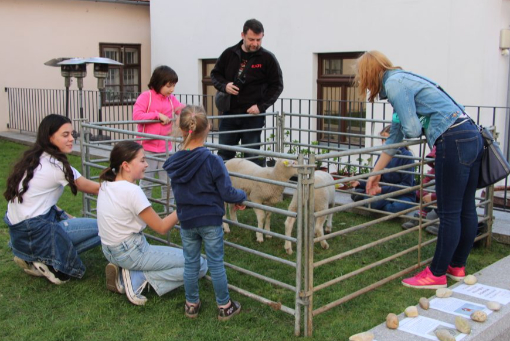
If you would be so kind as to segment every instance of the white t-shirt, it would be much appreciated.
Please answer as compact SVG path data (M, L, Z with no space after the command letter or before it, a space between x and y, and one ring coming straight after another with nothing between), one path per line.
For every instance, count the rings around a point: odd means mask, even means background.
M68 181L65 178L63 163L54 158L49 154L45 152L40 156L40 165L34 171L34 176L29 182L29 187L27 192L23 194L23 203L19 203L17 199L8 203L7 217L12 224L16 224L27 219L48 213L52 206L56 205L64 190L64 186L68 185ZM71 167L76 181L82 175L73 167ZM19 185L19 189L22 190L22 183L25 177L24 176Z
M151 205L143 191L138 185L125 181L116 181L112 182L106 181L101 184L98 196L97 205L97 217L99 233L102 244L110 246L119 244L132 234L141 232L146 226L145 222L139 217L139 213Z

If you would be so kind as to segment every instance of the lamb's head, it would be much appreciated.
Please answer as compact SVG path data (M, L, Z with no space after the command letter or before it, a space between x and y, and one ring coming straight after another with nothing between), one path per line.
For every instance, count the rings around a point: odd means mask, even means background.
M281 159L277 159L274 168L274 172L277 176L278 178L287 180L291 178L292 177L297 175L297 162L293 160Z

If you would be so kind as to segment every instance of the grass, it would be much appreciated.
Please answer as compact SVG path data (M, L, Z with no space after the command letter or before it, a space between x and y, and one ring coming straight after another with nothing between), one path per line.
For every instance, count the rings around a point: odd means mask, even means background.
M206 280L200 280L201 298L204 304L198 320L189 320L183 315L184 289L180 288L161 297L152 291L147 294L149 300L145 307L131 305L125 297L111 293L105 289L104 267L107 263L99 247L81 255L87 270L83 280L73 280L61 286L53 285L43 278L35 278L24 274L12 261L12 254L7 245L9 238L7 226L3 222L0 226L0 284L3 289L0 295L0 340L202 340L299 340L293 335L294 317L231 291L234 299L241 301L243 308L242 313L226 323L217 322L212 284ZM375 290L343 304L314 318L314 340L345 340L351 335L371 328L383 322L388 312L401 313L408 305L415 305L420 297L433 295L433 291L405 289L397 279ZM392 242L327 265L316 270L315 281L319 284L383 258L416 242L416 235L411 234ZM416 262L416 256L412 254L317 293L314 298L314 309L319 307L387 276ZM320 260L400 231L400 221L379 224L367 229L329 240L330 249L322 250L319 245L315 245L315 261ZM296 277L292 268L247 255L236 249L226 248L226 261L293 285ZM229 283L292 307L294 293L228 269ZM294 261L296 255L288 256L283 249L283 241L273 238L260 244L255 241L255 233L234 227L225 239L256 250ZM475 247L468 260L468 272L475 272L508 255L510 246L493 242L491 248ZM1 191L5 191L5 180L11 167L26 147L0 139L0 163ZM335 214L333 232L364 222L369 218L350 213ZM81 215L81 196L74 197L67 188L58 205L74 215ZM239 213L240 222L256 225L254 211L247 210ZM274 231L284 233L284 217L273 215L272 226ZM180 243L178 232L173 230L169 237L172 242ZM423 250L423 259L433 256L432 246ZM70 157L71 163L79 169L81 160L77 157ZM5 212L7 203L2 199L0 209ZM287 200L278 206L285 209Z

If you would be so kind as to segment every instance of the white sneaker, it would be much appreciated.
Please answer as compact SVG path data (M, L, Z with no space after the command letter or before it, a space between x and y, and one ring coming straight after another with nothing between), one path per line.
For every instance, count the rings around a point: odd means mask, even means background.
M32 276L38 277L42 277L44 276L37 268L36 269L32 263L27 262L20 258L16 256L14 256L14 262L20 267L24 270L24 272Z
M138 288L134 288L133 285L130 272L129 270L122 268L122 273L126 295L130 302L136 305L143 305L147 302L147 298L141 294L147 283L146 279Z
M51 282L57 285L59 285L68 282L70 278L70 276L61 272L59 272L52 267L40 262L33 262L33 266L45 277Z
M120 279L121 273L120 269L117 265L110 263L106 266L105 272L106 274L106 286L108 290L117 293L121 294L125 294L125 290L124 286L121 281L121 277Z

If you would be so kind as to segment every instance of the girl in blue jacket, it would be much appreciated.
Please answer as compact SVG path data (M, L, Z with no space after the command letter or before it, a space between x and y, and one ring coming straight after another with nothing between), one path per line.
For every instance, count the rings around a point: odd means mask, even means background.
M401 281L405 287L435 289L447 286L446 275L458 281L465 277L465 265L477 232L477 216L475 204L475 195L478 178L483 145L482 138L477 127L464 111L463 107L457 103L435 83L424 77L405 71L393 65L385 55L377 51L371 51L363 54L358 60L355 80L361 94L365 95L368 91L369 101L373 102L377 96L382 99L388 99L394 110L391 132L385 144L389 145L400 142L405 138L418 138L424 131L430 150L436 145L436 159L435 163L437 204L440 223L436 248L431 265L415 276ZM384 151L375 166L373 171L379 171L385 168L394 154L394 150L389 149ZM380 193L381 189L379 185L380 175L369 177L366 188L368 194L374 195Z
M247 199L245 192L232 187L230 177L221 157L214 155L204 146L210 127L205 111L201 106L186 106L181 112L179 125L184 139L181 149L167 160L163 166L170 177L176 201L178 218L181 224L180 231L185 261L184 278L184 283L186 295L185 315L190 318L197 318L201 305L198 288L198 275L201 246L203 240L218 307L218 320L227 320L241 311L241 305L237 302L230 299L225 268L223 262L224 250L222 220L224 213L224 202L235 203L238 210L246 207L240 204Z

